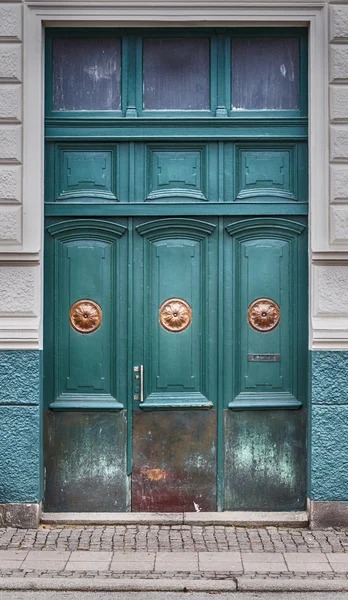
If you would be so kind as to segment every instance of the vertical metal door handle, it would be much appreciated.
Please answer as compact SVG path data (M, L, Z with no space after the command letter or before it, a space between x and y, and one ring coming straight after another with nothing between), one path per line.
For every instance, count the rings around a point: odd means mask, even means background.
M133 400L139 401L141 404L144 400L144 383L143 379L144 375L144 369L143 365L139 365L141 366L134 366L133 368L133 372L136 373L135 378L136 381L139 382L139 388L137 384L133 397Z
M144 366L142 365L140 365L140 402L141 404L144 400Z

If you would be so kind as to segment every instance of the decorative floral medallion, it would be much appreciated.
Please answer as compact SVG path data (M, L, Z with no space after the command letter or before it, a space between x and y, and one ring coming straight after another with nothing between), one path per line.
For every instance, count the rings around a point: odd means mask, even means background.
M259 298L250 304L248 311L248 321L251 327L257 331L264 332L269 332L275 329L279 323L280 319L280 307L273 300L266 298Z
M164 329L170 332L177 333L183 331L191 324L192 318L192 311L190 305L184 300L177 298L171 298L162 303L159 310L159 322Z
M84 299L76 302L70 307L70 324L73 329L80 333L87 334L96 331L100 326L102 322L102 311L99 305L95 301Z

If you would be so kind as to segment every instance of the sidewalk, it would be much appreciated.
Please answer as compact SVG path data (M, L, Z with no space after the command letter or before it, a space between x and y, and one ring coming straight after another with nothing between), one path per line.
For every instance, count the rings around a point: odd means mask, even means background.
M52 589L181 590L185 588L200 590L305 590L348 590L348 530L314 531L273 527L251 528L220 526L193 526L129 525L125 526L42 526L37 530L0 529L0 589Z

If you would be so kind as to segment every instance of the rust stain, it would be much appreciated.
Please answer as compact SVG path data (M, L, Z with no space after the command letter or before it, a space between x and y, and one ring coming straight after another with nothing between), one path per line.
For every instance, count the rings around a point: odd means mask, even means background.
M166 478L166 473L160 468L154 468L150 469L142 470L142 472L148 479L152 481L156 481L165 480Z
M133 418L134 438L133 444L132 511L167 512L196 511L195 502L202 511L212 511L216 510L215 493L216 469L215 438L216 432L216 411L188 413L183 411L141 413L136 411Z

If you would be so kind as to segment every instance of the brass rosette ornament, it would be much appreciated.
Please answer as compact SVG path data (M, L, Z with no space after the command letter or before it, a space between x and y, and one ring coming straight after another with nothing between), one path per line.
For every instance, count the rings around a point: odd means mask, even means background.
M192 310L189 304L185 300L177 298L172 298L163 302L159 310L159 322L164 329L172 333L178 333L188 328L192 320Z
M70 309L70 324L73 329L79 333L86 334L92 333L98 329L102 322L102 311L100 306L94 301L86 299L82 299L73 304Z
M259 298L251 303L248 309L248 321L250 326L256 331L266 333L275 329L278 325L280 321L280 308L277 303L270 299L266 298Z

